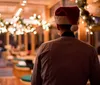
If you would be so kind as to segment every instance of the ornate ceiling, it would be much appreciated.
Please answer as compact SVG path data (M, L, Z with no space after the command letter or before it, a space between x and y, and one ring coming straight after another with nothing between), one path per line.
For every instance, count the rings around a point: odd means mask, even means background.
M23 2L23 0L0 0L0 14L1 14L3 18L11 18L15 15L18 10L18 9L22 7L23 9L22 16L27 18L33 14L36 13L37 14L41 14L42 13L45 6L49 7L49 8L58 2L60 0L24 0L24 1L28 1L27 2L25 6L21 6L22 2Z

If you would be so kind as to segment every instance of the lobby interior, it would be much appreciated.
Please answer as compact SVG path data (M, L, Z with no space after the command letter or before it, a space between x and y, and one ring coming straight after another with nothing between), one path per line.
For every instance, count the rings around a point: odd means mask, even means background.
M77 6L79 7L81 11L80 16L78 27L80 29L74 33L76 37L76 38L94 46L97 52L100 46L100 0L0 0L0 85L31 85L31 76L33 71L34 63L36 58L36 54L39 47L42 43L55 39L60 37L57 32L56 24L54 18L54 13L57 8L63 6ZM88 81L86 85L90 85ZM87 17L87 13L88 11L89 15ZM28 67L25 65L29 65ZM87 3L84 5L82 4ZM3 52L2 50L3 47Z

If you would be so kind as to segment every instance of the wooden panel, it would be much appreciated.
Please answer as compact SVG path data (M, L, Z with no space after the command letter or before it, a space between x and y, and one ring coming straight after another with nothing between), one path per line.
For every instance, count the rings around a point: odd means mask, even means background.
M98 31L100 31L100 26L96 26L92 28L92 30L93 32Z
M47 5L49 7L53 6L55 4L59 1L61 0L27 0L27 3L25 7L22 8L24 8L22 16L28 18L30 16L32 16L30 15L34 13L38 14L42 14L44 10L43 9L44 7L43 6ZM13 15L14 17L14 15L20 7L23 7L21 6L22 0L0 0L0 13L2 14L3 18L12 18Z
M18 81L17 83L17 78L14 76L10 77L0 77L0 85L19 85Z
M50 17L54 16L54 13L57 8L61 6L60 2L57 3L53 6L50 8Z

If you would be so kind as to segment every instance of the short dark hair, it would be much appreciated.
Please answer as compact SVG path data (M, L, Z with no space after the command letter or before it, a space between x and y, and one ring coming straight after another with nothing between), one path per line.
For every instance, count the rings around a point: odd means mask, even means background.
M70 30L70 29L72 25L68 24L61 24L59 25L57 24L58 27L60 27L60 29L69 30Z

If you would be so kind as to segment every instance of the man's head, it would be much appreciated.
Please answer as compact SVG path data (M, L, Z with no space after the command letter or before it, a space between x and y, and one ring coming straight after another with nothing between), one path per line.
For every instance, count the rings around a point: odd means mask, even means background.
M55 12L55 21L57 25L58 30L65 30L72 31L70 30L75 31L76 31L77 28L75 28L75 26L78 27L77 26L79 18L79 12L80 12L78 7L76 6L72 7L59 7ZM73 28L74 28L74 29L73 30Z

